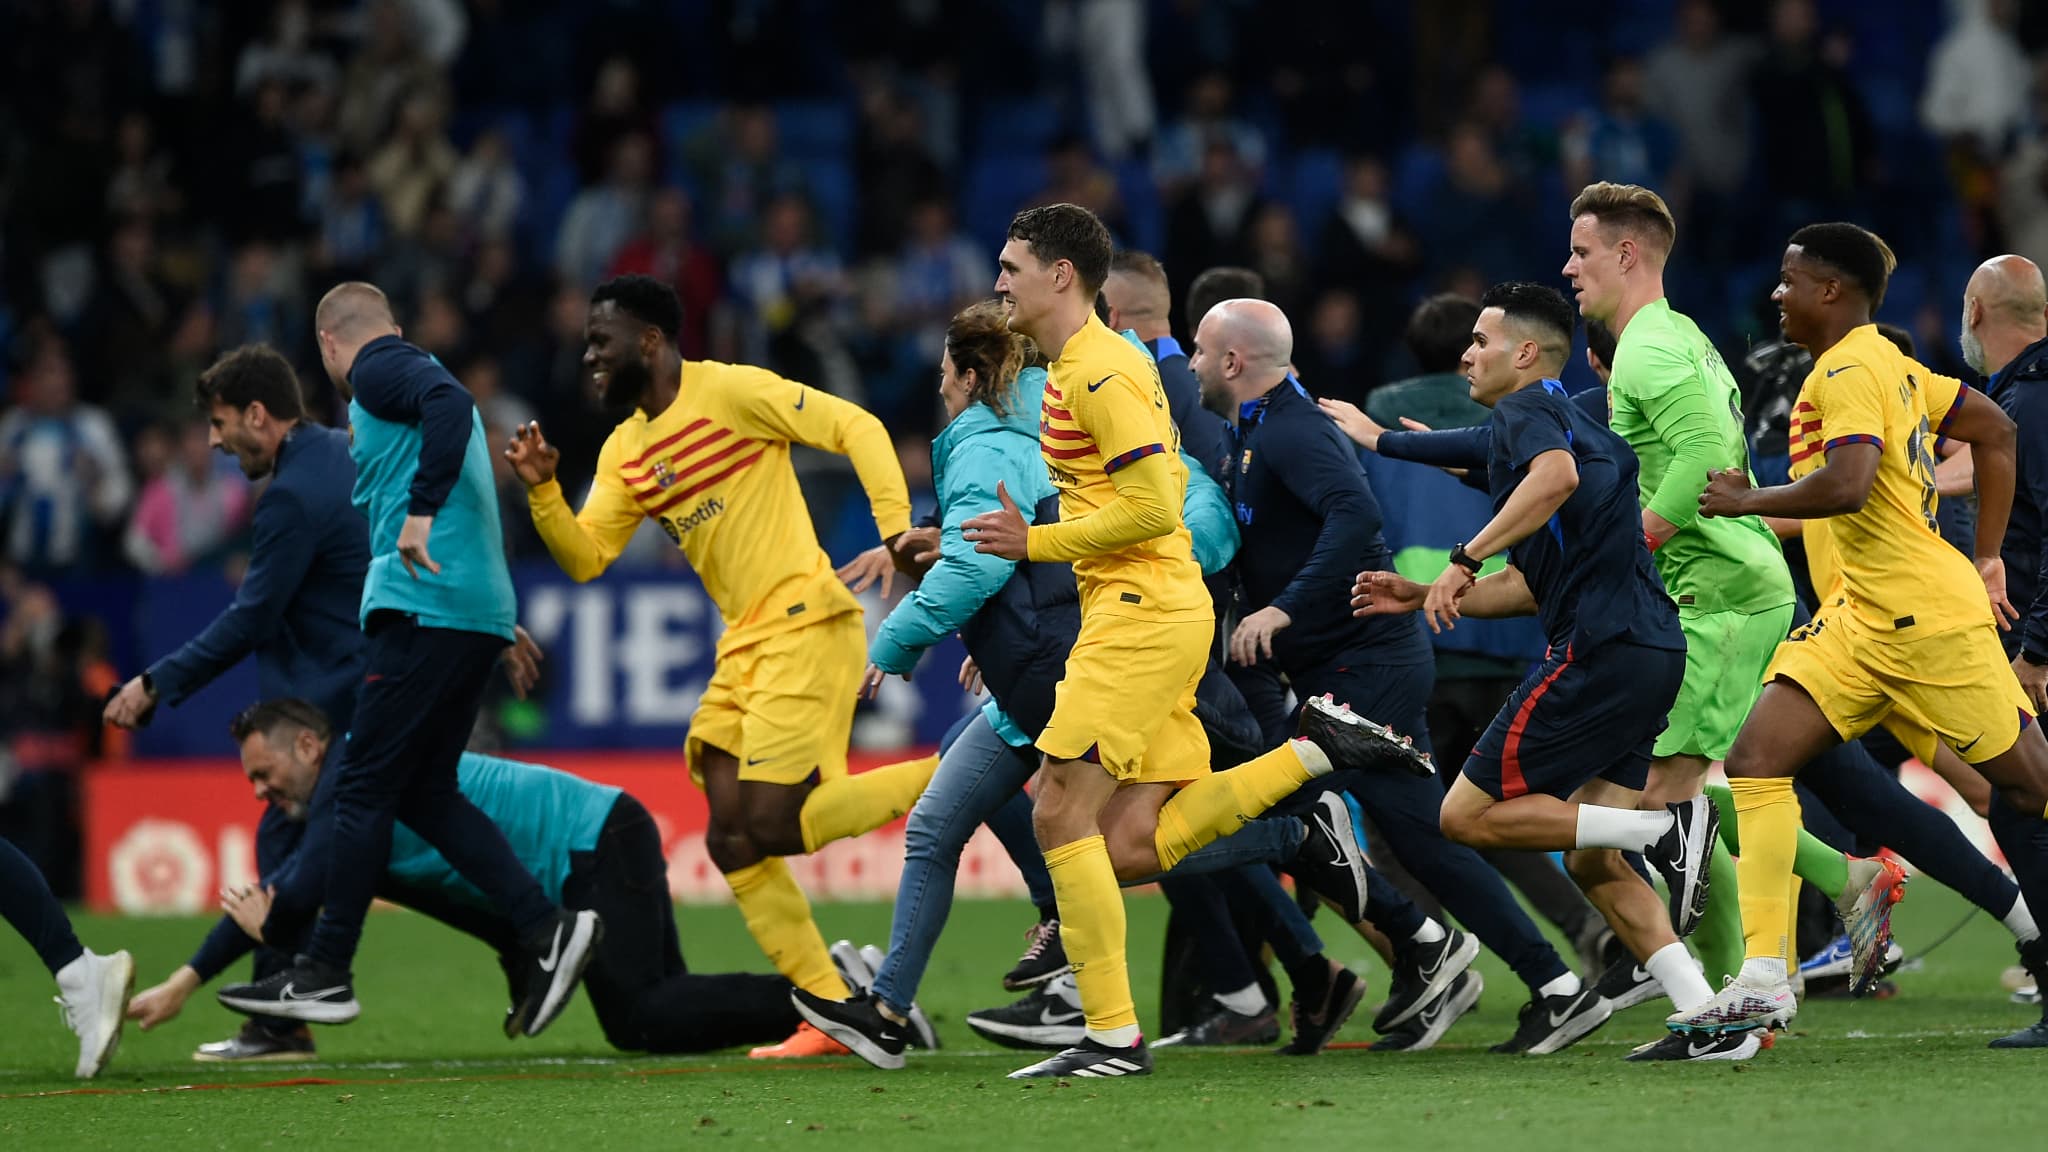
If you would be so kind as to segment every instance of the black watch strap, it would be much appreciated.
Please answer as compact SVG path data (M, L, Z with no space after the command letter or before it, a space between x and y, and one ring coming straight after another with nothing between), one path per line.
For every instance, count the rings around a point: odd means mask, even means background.
M1465 569L1470 574L1476 577L1484 562L1470 556L1465 547L1465 543L1461 542L1453 546L1449 558L1451 562Z
M2036 666L2048 666L2048 655L2029 649L2022 649L2021 656L2026 663Z

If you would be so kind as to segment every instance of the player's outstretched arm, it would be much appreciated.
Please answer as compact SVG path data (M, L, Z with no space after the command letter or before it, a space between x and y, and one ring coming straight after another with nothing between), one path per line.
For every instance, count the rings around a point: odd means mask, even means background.
M528 487L529 506L537 532L564 573L580 583L600 576L627 545L645 515L621 481L619 453L610 439L601 453L592 488L582 510L572 513L556 477L560 452L546 441L536 420L517 428L503 453L516 474Z
M1483 560L1520 542L1544 526L1577 489L1579 477L1575 459L1570 451L1560 448L1541 452L1530 461L1526 476L1491 520L1465 544L1466 553L1475 559Z
M870 504L881 540L887 544L911 527L911 510L907 486L895 448L884 425L866 409L831 394L761 371L759 386L733 391L741 424L734 430L746 436L777 438L845 456L853 466Z
M1883 448L1872 442L1841 443L1828 450L1824 466L1789 485L1755 488L1742 470L1729 468L1712 473L1699 498L1700 515L1707 518L1749 515L1803 519L1818 519L1860 511L1873 488Z

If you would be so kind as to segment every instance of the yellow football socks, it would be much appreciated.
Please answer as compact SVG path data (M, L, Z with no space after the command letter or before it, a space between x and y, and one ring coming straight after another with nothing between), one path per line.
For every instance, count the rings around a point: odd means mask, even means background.
M1255 758L1228 770L1199 778L1183 788L1160 809L1155 837L1160 872L1170 870L1184 858L1219 837L1230 834L1265 812L1270 806L1307 784L1313 776L1292 740Z
M780 973L798 987L819 997L835 1000L849 999L851 994L831 960L822 936L812 919L810 905L783 858L774 857L725 874L750 933Z
M831 841L861 835L908 813L928 784L940 759L934 755L824 781L809 794L799 814L805 852L814 852Z
M1763 779L1734 777L1729 784L1740 826L1740 840L1743 850L1737 864L1746 957L1788 961L1792 941L1786 933L1792 913L1793 873L1801 817L1791 777Z
M1136 1042L1139 1023L1128 977L1125 953L1126 920L1123 898L1103 837L1097 834L1044 852L1060 911L1061 937L1076 980L1089 1034L1102 1043L1122 1048Z

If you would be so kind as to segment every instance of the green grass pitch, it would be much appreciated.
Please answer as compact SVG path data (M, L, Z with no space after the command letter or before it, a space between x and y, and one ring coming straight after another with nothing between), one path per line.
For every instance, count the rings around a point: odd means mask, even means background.
M2006 932L1982 914L1898 982L1902 995L1884 1002L1812 1001L1776 1048L1747 1065L1628 1065L1627 1047L1658 1035L1660 1009L1634 1008L1567 1052L1547 1058L1494 1057L1484 1048L1511 1032L1522 989L1489 954L1482 959L1488 994L1437 1051L1404 1056L1346 1049L1303 1061L1255 1051L1160 1051L1152 1079L1024 1084L1004 1080L1021 1055L984 1046L961 1022L965 1012L1007 1001L997 978L1014 958L1031 911L1019 903L962 903L942 940L922 997L947 1046L889 1074L850 1058L769 1065L736 1055L622 1058L607 1048L588 1009L577 1005L540 1041L502 1039L503 979L483 947L408 912L373 915L358 968L359 1022L319 1031L322 1064L239 1069L191 1063L193 1046L229 1034L240 1021L201 993L178 1021L147 1035L132 1030L93 1094L68 1094L75 1044L49 1000L55 987L17 937L0 934L0 1149L125 1148L731 1148L743 1146L1015 1149L1361 1147L1454 1150L1751 1148L2003 1148L2037 1146L2039 1087L2048 1075L2048 1052L1991 1052L1985 1042L2032 1019L2034 1010L2008 1003L1997 977L2014 956ZM133 950L144 987L180 963L203 932L203 921L83 918L78 927L89 946ZM696 971L766 967L731 908L679 909L685 954ZM1130 899L1134 984L1143 1015L1153 1015L1165 904L1155 895ZM1922 879L1896 917L1898 936L1910 952L1929 944L1964 914L1960 899ZM1318 917L1333 954L1369 973L1372 992L1342 1039L1362 1042L1387 975L1361 941ZM885 943L890 908L867 903L817 908L826 936ZM326 1083L264 1087L299 1077Z

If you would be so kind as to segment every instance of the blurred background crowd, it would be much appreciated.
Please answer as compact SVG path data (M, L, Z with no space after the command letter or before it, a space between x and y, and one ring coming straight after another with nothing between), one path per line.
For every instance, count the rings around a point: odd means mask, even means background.
M2048 3L1983 0L653 0L16 0L0 7L0 638L0 730L15 783L102 751L97 696L140 665L97 621L65 612L63 591L84 583L216 569L233 578L253 493L193 414L191 384L219 350L263 340L299 361L317 414L341 419L313 346L310 306L337 279L370 278L390 292L409 337L437 354L473 392L494 435L535 416L562 447L569 487L587 478L608 423L589 407L579 363L586 295L605 276L642 271L674 282L686 306L685 355L758 363L869 406L896 434L914 489L928 483L937 360L945 318L991 290L1003 227L1020 206L1070 200L1103 214L1124 244L1159 254L1176 289L1216 263L1253 267L1295 323L1297 367L1312 391L1355 400L1416 370L1399 336L1416 299L1514 277L1557 282L1571 194L1593 178L1640 183L1663 191L1681 222L1670 292L1736 362L1776 326L1767 299L1785 234L1814 219L1853 218L1886 236L1902 260L1884 315L1916 332L1924 359L1954 372L1954 307L1968 272L1985 254L2014 250L2048 264ZM856 487L816 460L806 473L826 548L843 560L873 532ZM541 556L516 480L503 476L513 559ZM657 537L639 562L678 562Z

